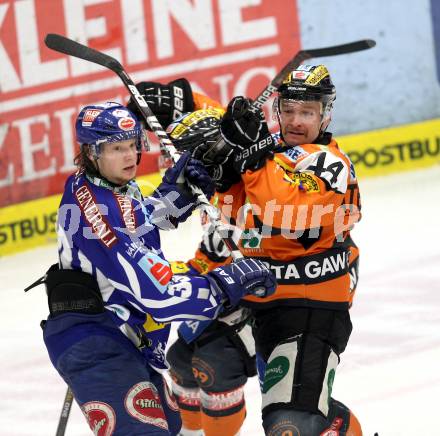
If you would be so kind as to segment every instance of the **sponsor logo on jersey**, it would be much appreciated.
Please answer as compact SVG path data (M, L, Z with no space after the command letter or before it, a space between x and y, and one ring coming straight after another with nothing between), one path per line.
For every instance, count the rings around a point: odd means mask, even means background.
M106 247L110 248L117 240L117 238L109 224L106 221L102 215L90 191L86 185L84 185L75 190L75 196L87 222L91 227L93 232L102 242Z
M111 436L114 432L116 421L116 415L112 407L108 404L103 402L96 402L88 402L84 404L81 408L85 416L94 435L99 436Z
M265 372L263 388L263 393L265 393L271 389L275 385L283 379L289 371L290 365L288 358L284 356L278 356L268 363L266 367Z
M286 156L294 163L295 162L301 157L308 155L309 153L305 151L302 147L298 146L297 146L290 148L283 153ZM283 162L279 159L275 157L275 161L281 166L283 166L282 164Z
M96 118L102 111L103 110L95 109L89 109L87 110L86 110L83 116L82 122L82 126L83 126L87 127L92 125L93 122Z
M130 416L144 423L150 424L160 428L168 430L168 426L162 406L157 388L152 383L147 381L143 381L134 385L127 393L124 404L126 409Z
M125 226L130 233L136 233L136 224L135 217L131 200L127 195L115 194L122 216Z
M168 263L163 259L157 255L152 253L146 253L138 262L138 264L141 268L147 275L161 293L165 293L167 289L167 286L173 275L172 271Z
M265 265L270 269L275 276L279 284L289 284L312 283L335 278L348 271L349 261L348 251L325 255L319 255L313 256L313 259L304 261L303 258L296 262L288 262L278 263L262 260Z
M118 122L118 124L119 128L125 131L133 130L134 126L135 128L136 123L134 119L130 117L125 117L127 118L121 118Z
M262 238L261 234L259 233L257 229L247 229L242 232L241 237L241 246L245 249L255 249L260 247Z

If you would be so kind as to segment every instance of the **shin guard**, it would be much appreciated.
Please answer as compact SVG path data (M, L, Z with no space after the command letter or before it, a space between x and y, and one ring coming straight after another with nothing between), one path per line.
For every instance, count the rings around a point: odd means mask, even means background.
M214 393L201 391L202 420L202 425L206 436L235 436L239 431L244 421L246 414L243 387L227 392Z

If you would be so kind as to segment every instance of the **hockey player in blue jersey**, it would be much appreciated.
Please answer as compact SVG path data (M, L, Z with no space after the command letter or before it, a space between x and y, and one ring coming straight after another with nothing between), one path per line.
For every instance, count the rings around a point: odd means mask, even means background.
M235 306L244 295L263 290L263 296L271 296L276 286L275 278L259 260L245 259L218 268L202 276L173 275L160 247L159 228L173 228L188 217L196 206L196 200L185 181L198 186L209 196L213 193L213 183L201 163L186 154L165 173L162 182L151 197L143 198L134 179L145 141L142 127L132 112L116 102L83 107L76 121L76 134L81 149L75 161L80 171L68 178L59 209L57 226L59 261L58 267L49 271L46 277L50 314L44 325L44 338L52 363L71 389L95 435L176 435L180 427L178 408L160 373L167 368L164 354L171 321L214 319L223 309Z

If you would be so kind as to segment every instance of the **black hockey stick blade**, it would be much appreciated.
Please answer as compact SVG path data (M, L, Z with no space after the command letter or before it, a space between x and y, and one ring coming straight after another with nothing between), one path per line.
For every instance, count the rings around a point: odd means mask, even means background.
M261 108L282 83L286 76L292 71L299 67L304 61L314 57L319 57L332 56L357 52L371 48L375 46L376 42L371 39L364 39L349 43L338 45L313 49L301 50L292 58L286 64L256 98L252 105L256 110Z
M65 396L59 420L58 426L56 432L56 436L64 436L71 408L74 398L73 393L70 388L68 386Z
M303 50L310 57L319 57L332 56L351 53L360 51L368 49L373 47L377 44L374 40L370 39L364 39L349 43L338 45L320 48L317 49Z
M98 64L111 70L119 76L128 90L135 100L136 104L154 133L158 136L160 143L164 145L164 150L172 144L151 110L122 66L119 61L114 58L99 51L84 45L58 34L46 34L45 43L50 49L94 63Z
M374 47L376 44L374 40L368 39L364 39L349 43L338 45L313 49L300 50L295 57L289 62L283 68L272 81L271 84L276 87L280 86L287 74L298 67L303 61L316 57L320 57L333 56L352 53L368 49Z
M112 57L103 53L58 34L47 34L45 38L45 43L47 47L58 52L72 56L98 64L120 74L123 68L119 61Z

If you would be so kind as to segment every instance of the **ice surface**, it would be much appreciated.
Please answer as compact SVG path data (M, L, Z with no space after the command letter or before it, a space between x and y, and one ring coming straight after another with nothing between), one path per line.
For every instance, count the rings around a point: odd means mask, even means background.
M440 234L439 226L440 204L440 169L436 167L426 170L362 181L363 219L352 234L361 250L360 280L352 313L354 331L338 368L333 395L354 410L363 425L364 435L371 436L376 431L382 436L428 436L439 434L437 414L440 385ZM7 436L47 436L55 432L66 387L52 367L46 353L39 324L48 311L42 286L25 294L23 288L40 276L48 265L56 261L56 246L49 246L13 256L0 258L1 303L0 308L1 335L0 398L0 434ZM192 254L200 234L198 221L196 217L180 230L163 235L163 245L168 258L185 259ZM252 436L263 435L260 417L260 399L257 381L254 377L247 383L246 390L248 415L241 434ZM78 407L74 404L65 435L80 436L91 434Z

